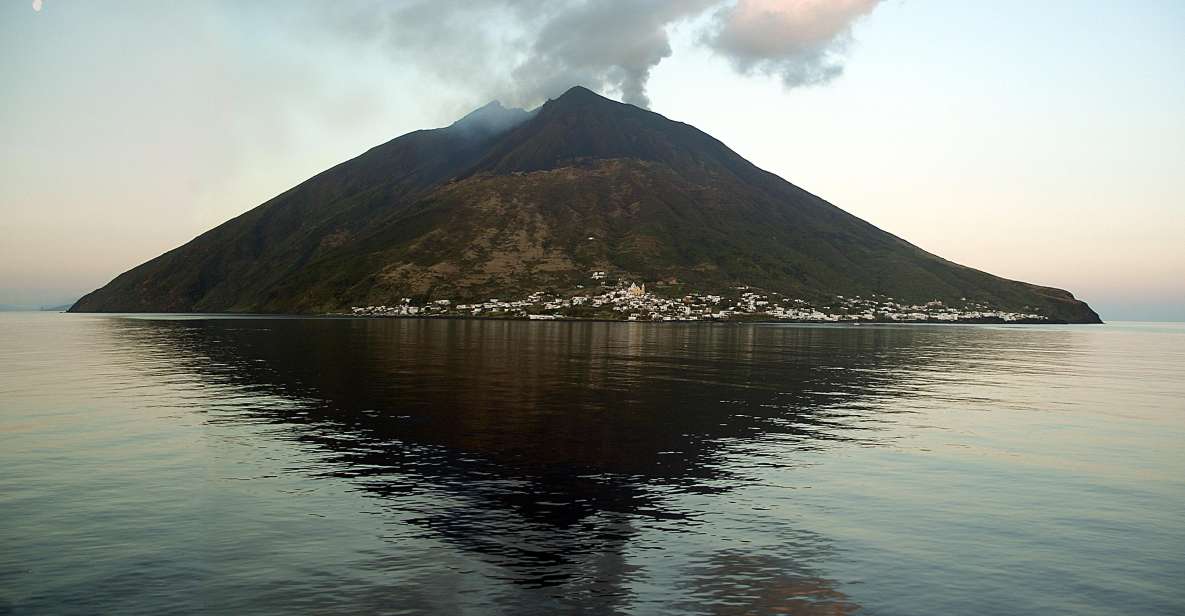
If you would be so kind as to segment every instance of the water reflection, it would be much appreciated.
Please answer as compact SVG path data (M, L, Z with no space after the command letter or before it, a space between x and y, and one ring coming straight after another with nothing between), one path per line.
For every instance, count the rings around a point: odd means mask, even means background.
M220 406L204 400L209 422L263 422L284 427L293 441L314 446L329 454L310 475L348 480L377 499L400 525L393 542L427 533L473 554L502 572L494 576L529 590L556 587L562 608L611 612L628 607L633 574L626 556L642 525L657 525L671 532L694 532L702 512L675 501L674 495L718 496L747 481L748 465L776 466L787 461L738 455L773 439L807 449L850 440L877 443L877 397L909 395L899 376L928 360L916 352L914 329L870 328L841 330L734 326L396 320L119 320L105 322L121 343L175 362L176 370L253 396ZM812 571L803 546L826 553L825 539L787 528L782 555L725 549L701 556L683 589L719 613L848 613L856 606ZM530 593L506 599L517 609L530 611L536 600Z
M792 563L762 555L730 550L724 550L711 555L689 580L689 594L695 598L694 603L688 602L684 607L689 613L707 608L714 614L792 614L802 616L837 616L854 613L860 608L845 595L834 588L831 581L814 577L812 573ZM737 592L743 588L750 592Z
M35 314L0 317L0 613L850 613L858 608L880 614L953 613L1181 613L1182 436L1182 334L1131 328L858 327L824 328L633 324L245 319L145 319Z
M802 438L803 442L850 438L862 405L854 398L906 393L895 386L895 372L906 372L924 360L911 353L912 331L905 329L828 330L817 328L692 327L607 324L446 321L231 321L223 320L177 321L113 320L109 324L125 341L145 346L212 381L234 383L257 392L316 403L297 416L284 409L243 409L257 417L292 425L328 422L341 432L321 434L333 441L390 439L481 455L499 464L542 470L558 465L690 484L726 471L713 463L718 450L712 443L776 433Z

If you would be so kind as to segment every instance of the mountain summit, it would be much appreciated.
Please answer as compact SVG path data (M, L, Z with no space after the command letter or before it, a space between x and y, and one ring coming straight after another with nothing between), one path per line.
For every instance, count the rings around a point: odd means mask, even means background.
M541 290L562 295L591 284L589 275L659 285L667 294L722 293L745 286L814 304L840 296L889 298L897 302L964 304L1034 314L1053 321L1098 322L1097 314L1066 291L1003 279L934 256L749 163L716 139L691 126L577 87L529 112L492 103L443 128L408 133L326 171L181 246L127 272L76 302L74 312L228 312L319 313L348 311L352 306L392 305L406 298L419 303L523 297Z

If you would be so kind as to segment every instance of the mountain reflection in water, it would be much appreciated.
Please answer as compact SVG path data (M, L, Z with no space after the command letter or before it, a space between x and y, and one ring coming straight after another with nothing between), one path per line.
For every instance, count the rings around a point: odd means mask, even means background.
M828 441L859 439L873 444L877 419L861 415L871 406L859 398L901 394L887 366L906 366L910 330L871 328L841 338L822 328L760 328L737 326L394 320L169 320L111 320L118 338L175 360L207 380L301 401L300 413L284 407L234 408L213 413L212 421L260 420L290 426L298 439L332 451L333 476L352 480L418 528L436 534L502 568L508 581L529 586L564 585L566 597L609 598L624 594L619 583L627 573L620 556L637 519L678 520L694 528L697 511L678 508L665 495L674 492L720 493L745 480L744 471L726 462L730 453L767 439L793 440L805 448L825 447ZM770 561L724 549L708 557L700 579L689 586L693 595L741 603L736 610L795 606L796 613L814 600L831 604L827 613L844 613L844 597L808 571L798 571L792 559ZM782 461L766 459L759 464L777 466Z
M1112 394L1086 389L1104 373L1091 361L1102 352L1081 330L956 327L829 327L571 322L245 318L122 318L49 315L0 322L14 350L0 356L7 476L0 479L0 505L10 526L0 529L0 611L28 612L591 613L766 614L1090 612L1080 597L1106 591L1149 614L1170 603L1171 568L1130 568L1138 555L1171 549L1178 525L1156 516L1178 497L1179 480L1090 462L1096 454L1153 469L1179 421L1162 413L1169 380L1150 381L1147 398L1120 392L1125 411L1161 426L1135 448L1118 439L1112 451L1081 437L1122 426L1090 405ZM1122 510L1145 521L1138 534L1116 535L1108 515ZM1136 597L1115 588L1132 575L1156 591ZM1130 574L1098 569L1099 553L1129 564ZM1175 348L1135 338L1130 347L1144 354ZM1075 580L1088 594L1061 591L1062 580ZM1087 520L1064 523L1068 511Z

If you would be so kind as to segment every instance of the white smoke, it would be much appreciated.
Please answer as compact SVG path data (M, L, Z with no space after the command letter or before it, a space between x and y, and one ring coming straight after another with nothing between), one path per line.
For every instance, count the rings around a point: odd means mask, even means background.
M720 54L728 58L739 72L746 74L757 71L779 76L787 87L825 83L843 73L843 52L851 37L851 26L858 19L870 13L880 0L740 0L734 5L719 9L714 16L712 28L703 41Z
M725 58L742 74L760 73L778 75L787 88L824 83L840 74L852 24L875 9L880 0L408 0L395 4L350 5L355 11L337 9L332 19L352 37L382 40L400 61L463 88L476 89L515 104L530 106L578 84L618 95L626 102L647 107L646 86L653 68L672 53L669 32L675 24L693 22L703 29L697 40Z
M673 23L699 14L716 2L709 0L686 0L659 2L651 0L617 0L609 2L571 2L543 23L538 31L533 34L527 58L513 70L514 86L525 96L550 96L576 84L617 91L625 102L645 107L649 104L645 91L651 70L672 53L667 28Z

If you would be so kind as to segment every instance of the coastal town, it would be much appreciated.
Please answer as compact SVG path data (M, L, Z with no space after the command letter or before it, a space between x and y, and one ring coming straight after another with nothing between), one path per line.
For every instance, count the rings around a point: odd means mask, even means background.
M590 292L582 286L569 293L551 293L539 291L518 299L491 298L484 301L463 303L440 299L419 303L405 297L392 305L353 306L350 315L362 317L477 317L539 320L590 319L633 321L774 321L820 323L836 322L1033 323L1049 321L1036 308L1027 308L1024 312L1006 311L964 298L956 302L930 301L923 304L909 303L881 295L847 297L838 295L826 302L814 302L743 286L734 287L729 294L689 293L670 297L648 291L645 284L631 281L609 281L605 272L595 271L589 276L595 290Z

